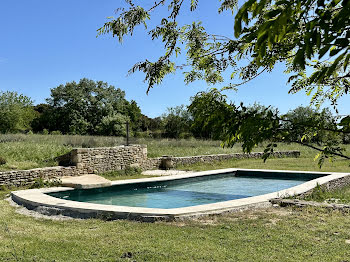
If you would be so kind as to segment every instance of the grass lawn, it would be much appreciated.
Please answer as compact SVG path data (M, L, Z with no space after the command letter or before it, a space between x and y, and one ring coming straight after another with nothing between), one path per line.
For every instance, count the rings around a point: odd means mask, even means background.
M147 175L143 175L142 176L141 171L137 172L122 172L125 170L120 170L118 171L112 171L99 174L101 176L102 176L107 179L112 181L115 180L133 179L146 178L155 177L157 176Z
M0 135L0 156L7 160L7 164L0 166L0 171L19 169L28 169L47 166L54 166L58 164L53 158L68 152L75 147L90 147L113 146L119 145L125 143L124 139L119 137L74 136L64 135ZM131 143L146 144L148 148L148 157L158 157L163 155L184 156L241 152L241 148L239 144L231 148L222 148L219 141L207 141L191 139L187 140L161 139L138 139L132 138ZM313 159L316 153L314 150L293 144L279 144L277 150L281 151L290 150L297 150L301 151L301 157L298 159L271 159L264 163L261 159L253 160L233 160L205 165L201 164L192 166L180 167L183 169L204 170L230 167L253 168L281 169L308 170L319 170L317 164ZM332 163L326 163L320 171L334 171L345 172L350 171L348 161L338 160ZM263 150L263 145L253 150L255 152ZM350 145L344 145L348 153L350 150Z
M207 217L190 221L168 223L164 222L150 223L144 223L128 221L103 221L94 219L80 220L65 220L57 221L40 218L35 218L16 213L14 208L4 199L7 192L2 191L0 195L0 261L348 261L350 254L350 246L347 242L350 238L350 215L337 212L313 209L300 210L294 209L267 209Z
M239 159L241 160L234 159L222 161L213 162L209 163L198 163L190 165L178 166L177 169L184 170L188 170L201 171L217 169L228 168L237 168L258 169L289 170L314 171L323 172L350 172L350 161L337 158L333 162L325 161L325 162L320 170L317 161L313 161L316 153L314 150L306 148L301 146L285 145L280 145L280 150L298 150L301 152L301 156L298 158L273 158L269 159L265 162L261 159ZM349 145L346 146L347 151L350 151Z
M198 218L193 220L168 223L166 222L144 223L123 220L113 221L105 221L93 219L79 220L54 220L42 218L36 218L17 213L15 208L6 201L9 191L0 191L0 261L350 261L350 214L311 208L301 210L290 208L271 208ZM110 145L122 142L114 138L77 137L61 136L34 136L18 136L19 141L13 141L14 137L0 138L0 155L8 159L9 163L1 168L29 168L56 163L52 160L56 155L69 151L72 147ZM265 163L260 159L232 160L207 164L203 163L180 168L190 170L204 170L230 167L305 170L319 170L317 163L313 161L314 151L294 145L281 145L280 150L301 150L301 157L297 159L290 158L270 159ZM212 141L180 140L143 140L148 146L150 156L169 155L191 155L233 152L240 152L240 148L221 149L218 142ZM338 160L332 163L326 163L321 171L334 171L349 172L349 162ZM137 173L126 174L115 172L104 173L105 178L114 180L119 179L145 177ZM350 188L346 188L339 193L350 198Z
M311 194L303 198L303 200L315 201L320 202L337 203L341 203L350 204L350 186L343 188L331 191L329 191L325 188L321 186L318 186L313 190Z

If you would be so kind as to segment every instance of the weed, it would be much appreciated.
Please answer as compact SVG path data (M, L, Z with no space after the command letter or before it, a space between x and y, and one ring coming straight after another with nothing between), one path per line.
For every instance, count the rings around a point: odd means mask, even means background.
M43 135L7 134L5 135L0 135L0 155L7 159L7 165L0 166L0 171L15 169L28 169L49 166L54 166L58 164L53 158L69 152L72 148L91 147L114 147L125 143L125 138L121 137L90 136L68 135ZM137 138L130 138L130 144L143 144L147 145L148 153L148 157L159 157L164 155L183 156L234 153L241 152L241 146L238 144L231 148L221 148L220 141L191 139L169 139ZM249 159L226 161L222 161L214 164L201 163L197 165L182 167L187 169L194 170L202 169L202 170L232 167L259 168L270 169L315 170L319 170L317 163L313 161L315 153L312 149L305 148L299 145L279 143L277 149L281 151L288 150L297 150L301 151L301 156L297 159L288 158L274 159L268 159L266 163L259 159ZM340 159L330 163L325 163L321 171L346 172L350 169L347 161L341 161ZM264 145L254 148L255 152L263 151ZM350 149L350 145L344 145L344 147Z
M132 166L128 166L124 169L118 170L102 173L104 174L101 175L110 177L127 176L131 176L140 175L142 171L141 168Z
M1 157L0 158L0 165L5 165L7 162L5 158Z
M35 179L33 184L29 187L32 189L35 188L52 187L61 185L61 180L57 179L43 179L42 177L38 177L40 178Z
M343 203L350 203L350 187L346 187L340 188L333 190L328 190L326 187L318 185L312 190L311 194L308 195L303 198L304 200L322 202Z
M7 191L10 189L5 185L0 185L0 191Z

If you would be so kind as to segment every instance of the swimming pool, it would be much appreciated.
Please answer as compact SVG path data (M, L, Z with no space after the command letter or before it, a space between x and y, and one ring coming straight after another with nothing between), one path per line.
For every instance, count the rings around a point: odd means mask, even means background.
M113 181L111 186L103 188L78 190L73 188L61 187L22 190L11 192L11 199L19 204L44 214L53 215L60 214L73 217L84 218L123 219L133 219L145 221L183 219L183 218L217 213L230 212L250 208L270 206L269 200L275 198L302 194L311 190L318 185L337 185L350 182L350 173L332 173L299 171L232 169L214 170L171 176Z
M280 173L267 173L255 171L245 172L236 172L183 179L179 180L172 180L160 182L143 183L127 185L117 185L109 187L94 189L77 189L60 192L48 193L48 195L62 199L83 202L121 206L125 206L155 208L169 209L201 205L244 198L261 195L293 187L315 178L319 177L319 175L304 174L292 173L294 174Z

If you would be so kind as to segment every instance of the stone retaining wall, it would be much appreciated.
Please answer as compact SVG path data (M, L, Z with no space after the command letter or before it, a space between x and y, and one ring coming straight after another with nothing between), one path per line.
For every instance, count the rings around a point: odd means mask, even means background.
M348 176L347 176L332 180L326 183L321 185L322 188L328 191L332 191L343 188L347 186L350 186L350 175ZM314 189L313 189L299 195L300 198L304 198L308 196L312 193Z
M119 170L124 169L128 166L133 166L141 168L142 170L162 168L162 157L158 158L147 158L147 147L144 145L131 145L129 146L122 146L107 148L83 148L75 149L67 154L57 158L60 166L54 167L40 168L28 170L21 170L0 172L0 185L13 186L33 184L36 179L41 178L46 179L59 178L63 176L74 176L95 173L102 173L108 171ZM199 162L208 162L225 160L235 158L235 159L250 158L262 158L263 152L246 154L241 153L231 154L208 155L184 157L169 157L174 166L178 165L193 164ZM273 153L273 157L300 157L300 151L288 151L286 152L277 152Z
M20 170L0 172L0 185L7 186L21 186L33 184L38 178L46 179L55 179L59 178L63 176L76 176L84 174L74 166L68 167L58 166L56 167L51 167L39 168L27 170Z
M130 146L107 147L103 148L87 148L75 149L70 152L71 161L70 162L79 169L86 173L102 173L108 171L119 170L124 169L128 166L137 166L144 169L143 167L147 165L147 147L144 145L132 145Z
M59 178L63 176L76 176L94 173L100 173L108 171L119 170L123 169L128 166L137 166L143 169L148 166L147 154L147 150L146 146L140 145L133 145L129 146L121 146L110 148L84 148L74 149L69 153L59 157L57 159L60 165L55 167L38 168L29 170L20 170L0 172L0 185L9 186L23 186L33 184L38 178L49 179Z
M181 165L185 165L194 164L200 162L204 162L202 163L209 162L220 161L232 159L238 159L255 158L257 159L262 157L264 153L262 152L256 152L248 154L244 153L223 154L209 155L204 155L184 157L177 157L167 156L167 158L170 158L174 166ZM300 156L300 151L287 151L283 152L274 152L271 157L280 158L289 157L296 158ZM158 158L154 158L148 159L147 163L145 163L147 169L162 168L162 157Z

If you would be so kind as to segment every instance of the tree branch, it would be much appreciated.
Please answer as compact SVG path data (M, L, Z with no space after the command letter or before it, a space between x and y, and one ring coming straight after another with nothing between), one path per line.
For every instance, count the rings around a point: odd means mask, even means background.
M325 150L314 146L306 143L304 143L300 141L298 141L296 140L291 142L295 143L305 146L309 147L315 150L320 152L324 152ZM346 159L349 160L350 160L350 157L340 153L334 152L332 152L332 154Z
M291 123L298 126L305 127L317 128L321 130L333 132L337 133L350 134L350 131L343 130L339 129L335 129L324 127L321 128L317 126L312 125L305 123L296 123L291 120L287 119L279 118L278 120Z
M238 84L233 84L234 87L240 86L254 79L264 72L266 70L267 70L268 67L265 67L263 70L252 77Z
M165 3L166 0L162 0L157 3L155 1L154 7L153 5L150 9L149 8L147 12L150 12L156 8L160 5Z

